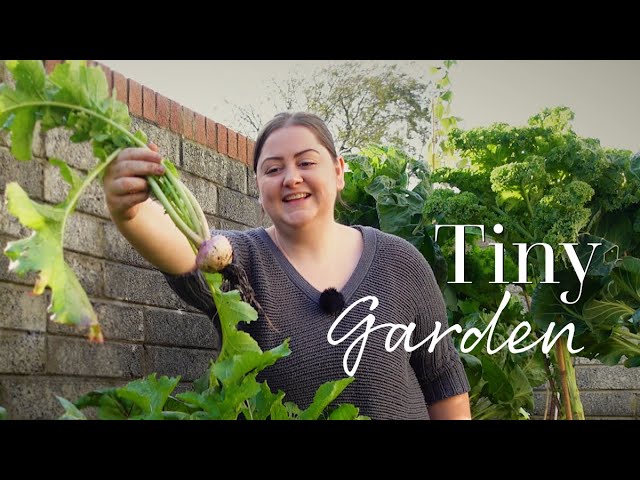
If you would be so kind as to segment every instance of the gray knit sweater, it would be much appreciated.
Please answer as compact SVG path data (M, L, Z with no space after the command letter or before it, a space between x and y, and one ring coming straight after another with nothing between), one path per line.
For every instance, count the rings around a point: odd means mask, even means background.
M261 305L279 332L275 330L260 316L256 322L238 325L255 339L263 350L274 348L289 336L292 354L262 372L258 380L266 380L273 391L281 389L286 393L284 401L292 401L304 409L310 404L317 389L322 383L347 377L342 362L347 348L364 330L364 325L340 345L331 345L327 339L327 333L336 316L324 312L319 305L320 292L308 283L297 271L274 243L263 227L245 231L216 230L230 239L233 249L233 262L243 267ZM406 240L367 226L353 226L362 233L364 241L363 253L352 276L341 291L347 308L362 297L375 296L380 302L372 312L370 301L360 302L346 315L333 333L333 339L340 339L371 313L375 316L375 325L388 323L417 324L409 344L415 345L428 336L437 320L443 324L441 332L447 328L446 312L442 296L429 265L420 252ZM336 403L351 403L360 408L360 413L375 419L428 419L426 406L441 399L469 391L469 384L461 361L448 335L439 342L433 353L427 351L430 341L411 353L405 351L403 342L391 353L384 348L389 328L380 328L369 335L353 382L339 396ZM183 300L213 317L216 311L208 289L198 271L181 276L165 274L169 284ZM352 350L348 365L351 369L360 349L359 345ZM391 340L393 346L403 331L397 330Z

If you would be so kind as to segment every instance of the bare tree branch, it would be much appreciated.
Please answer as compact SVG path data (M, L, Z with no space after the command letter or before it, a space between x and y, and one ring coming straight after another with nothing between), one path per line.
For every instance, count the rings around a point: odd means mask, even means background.
M301 110L316 113L327 123L341 152L363 147L371 143L394 144L412 155L421 150L430 121L427 96L429 84L400 72L395 65L374 66L365 62L347 62L317 69L308 79L294 72L286 81L272 81L269 87L273 110L270 115L280 112ZM260 106L235 106L239 122L257 132L263 124Z

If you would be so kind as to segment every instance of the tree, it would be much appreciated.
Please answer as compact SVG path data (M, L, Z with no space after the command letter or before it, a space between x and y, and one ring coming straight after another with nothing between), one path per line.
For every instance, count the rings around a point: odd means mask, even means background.
M284 82L271 81L269 88L270 92L265 99L274 112L299 110L312 112L320 116L329 126L340 154L362 148L371 143L393 144L413 154L421 154L430 133L429 85L399 71L397 65L377 65L360 62L350 62L320 67L309 77L299 74L293 74ZM256 135L266 119L260 111L265 109L255 105L232 105L241 130L248 135Z

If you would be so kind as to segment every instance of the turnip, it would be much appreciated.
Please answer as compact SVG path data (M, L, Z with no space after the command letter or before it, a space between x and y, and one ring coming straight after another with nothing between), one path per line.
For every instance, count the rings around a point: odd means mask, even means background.
M277 331L259 302L244 270L241 266L232 264L233 254L232 246L229 240L223 235L218 234L201 243L198 252L196 259L196 264L197 268L206 273L221 273L224 278L221 288L224 292L236 289L241 293L243 299L254 307L258 312L262 314L271 327Z
M199 269L211 273L216 273L220 272L232 262L232 247L228 239L222 235L214 235L212 238L201 243L198 252L196 259L196 264Z

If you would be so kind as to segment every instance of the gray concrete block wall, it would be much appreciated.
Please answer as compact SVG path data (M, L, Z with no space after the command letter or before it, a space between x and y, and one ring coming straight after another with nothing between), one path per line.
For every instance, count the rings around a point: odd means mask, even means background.
M603 365L600 361L574 357L574 364L577 383L586 419L633 419L640 420L640 368L626 368L621 364L612 367ZM533 418L543 418L547 397L546 386L541 386L534 391L534 406Z
M69 222L65 239L65 257L87 292L99 318L105 338L104 345L90 345L83 330L49 321L46 310L51 295L31 296L35 274L22 278L8 271L8 258L0 254L0 402L12 419L54 419L63 413L55 395L74 400L94 389L120 386L134 379L154 373L181 377L180 391L190 388L191 382L204 373L220 349L220 339L211 321L205 315L184 303L168 287L163 276L136 252L122 236L109 218L101 186L96 183L79 203L75 214ZM258 226L259 210L255 188L249 186L250 175L245 164L141 119L133 118L133 127L143 129L166 157L172 160L181 171L183 179L203 206L212 228L244 230ZM37 132L34 141L35 158L29 163L19 162L10 155L10 139L5 135L0 138L0 193L3 198L6 184L16 180L34 200L52 204L61 201L68 188L57 168L48 163L48 158L62 158L83 176L95 163L88 145L69 144L69 133L56 129L45 133ZM3 201L0 210L0 243L4 249L7 242L20 239L31 234L9 214Z

